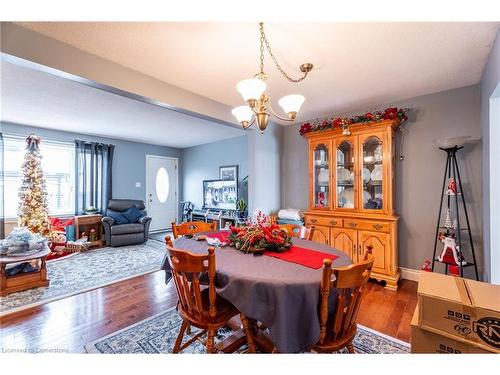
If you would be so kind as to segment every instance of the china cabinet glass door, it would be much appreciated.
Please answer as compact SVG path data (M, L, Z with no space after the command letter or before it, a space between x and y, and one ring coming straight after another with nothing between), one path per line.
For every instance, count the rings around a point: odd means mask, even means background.
M361 200L360 204L363 210L370 210L383 211L387 202L384 202L385 177L384 170L384 154L382 141L383 135L370 135L362 138L362 154L360 178L363 188Z
M330 183L330 154L331 142L319 142L313 145L313 198L312 196L314 208L328 208L330 205L330 194L331 190Z
M357 205L356 193L357 189L356 184L356 138L351 136L350 138L342 139L337 142L335 146L336 158L335 197L335 207L342 209L356 209Z

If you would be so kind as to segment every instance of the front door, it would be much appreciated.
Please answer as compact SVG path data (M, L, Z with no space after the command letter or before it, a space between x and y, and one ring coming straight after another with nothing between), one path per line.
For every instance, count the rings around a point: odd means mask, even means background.
M175 158L147 155L146 169L147 173L146 180L147 180L146 189L147 209L148 215L152 218L150 230L153 231L166 229L171 227L171 223L177 219L177 209L178 205L177 196L177 179L178 181L177 166L178 160Z

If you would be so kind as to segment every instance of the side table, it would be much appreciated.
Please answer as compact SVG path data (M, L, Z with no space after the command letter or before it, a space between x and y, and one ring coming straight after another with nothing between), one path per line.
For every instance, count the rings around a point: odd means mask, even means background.
M49 285L49 280L47 276L46 263L46 257L52 251L45 244L44 249L34 254L25 256L0 256L0 296L4 296L11 293L22 291L28 289L47 286ZM6 269L7 264L26 262L39 259L39 267L38 271L23 273L19 273L13 276L7 276Z
M96 240L91 241L90 248L99 248L104 246L102 220L102 214L95 214L91 215L81 215L75 216L75 237L80 239L83 232L88 236L93 228L96 232Z

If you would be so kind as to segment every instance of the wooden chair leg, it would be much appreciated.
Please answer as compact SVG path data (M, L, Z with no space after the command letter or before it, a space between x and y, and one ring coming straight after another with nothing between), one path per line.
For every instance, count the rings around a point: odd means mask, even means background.
M208 335L206 347L207 347L207 351L210 355L211 354L215 353L214 340L216 330L212 328L209 328L208 331Z
M354 354L356 353L354 347L353 343L352 341L347 344L347 349L349 353Z
M179 333L174 346L172 353L175 353L173 354L179 353L180 348L184 334L188 324L187 322L183 320L183 321L180 328Z
M191 334L191 324L189 323L187 323L186 332L187 334Z
M248 320L244 314L240 314L240 318L242 322L244 332L245 332L247 340L249 351L251 353L256 353L255 343L254 342L253 333L250 327Z

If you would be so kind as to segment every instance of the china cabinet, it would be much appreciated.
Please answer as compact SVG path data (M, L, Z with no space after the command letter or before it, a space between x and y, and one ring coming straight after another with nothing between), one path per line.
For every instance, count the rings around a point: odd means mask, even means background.
M396 289L400 275L398 266L397 227L398 217L395 212L395 132L399 124L397 120L386 120L376 123L351 125L347 135L340 129L313 132L305 134L309 144L309 176L310 208L305 214L306 225L315 225L314 241L325 243L348 254L355 262L362 257L368 246L372 246L375 259L371 277L380 281L385 281L387 288Z

